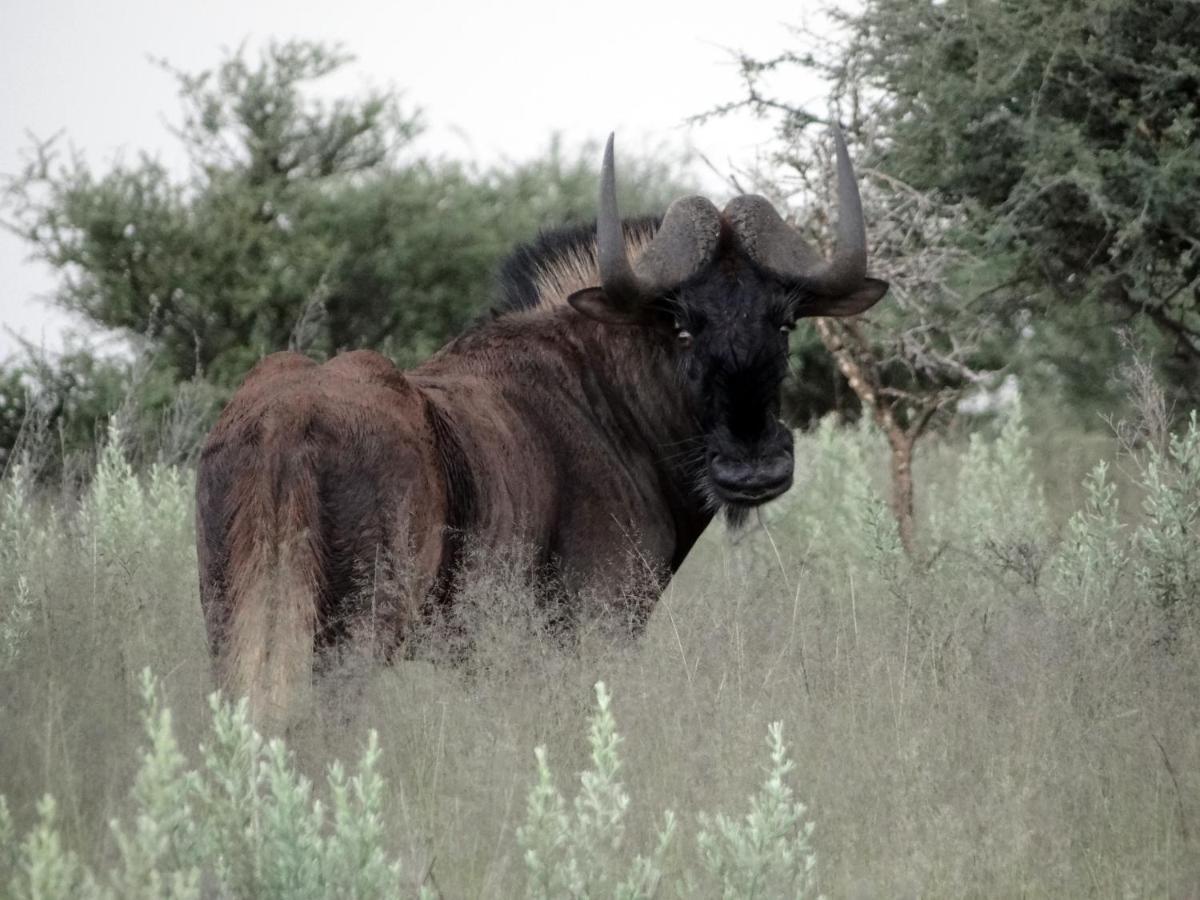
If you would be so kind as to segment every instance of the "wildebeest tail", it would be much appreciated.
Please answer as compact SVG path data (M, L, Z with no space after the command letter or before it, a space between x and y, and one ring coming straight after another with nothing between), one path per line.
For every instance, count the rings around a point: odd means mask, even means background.
M301 445L255 453L253 462L238 473L233 490L226 496L233 504L229 511L226 548L228 565L223 602L225 621L217 657L222 690L232 698L246 697L254 722L275 730L287 722L299 695L310 686L322 577L322 545L318 491L312 448Z

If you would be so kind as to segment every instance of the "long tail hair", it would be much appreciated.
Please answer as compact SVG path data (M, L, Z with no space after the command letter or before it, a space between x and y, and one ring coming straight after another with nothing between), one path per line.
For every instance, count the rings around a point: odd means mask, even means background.
M255 454L255 464L240 472L228 499L232 504L227 535L228 575L223 603L225 620L217 660L219 684L230 698L247 697L253 722L273 730L286 724L299 694L310 686L322 575L320 515L315 470L304 449L287 451L271 450Z

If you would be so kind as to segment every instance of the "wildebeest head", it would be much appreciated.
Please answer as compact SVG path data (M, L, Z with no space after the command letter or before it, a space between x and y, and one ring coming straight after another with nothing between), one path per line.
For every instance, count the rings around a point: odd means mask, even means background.
M653 328L664 335L677 358L683 390L688 391L703 435L700 481L710 500L734 515L781 495L793 482L793 444L790 431L779 421L781 385L787 371L788 335L801 316L848 316L864 311L884 296L888 283L866 276L865 228L857 185L842 136L835 130L839 203L837 241L831 260L824 259L760 196L738 196L721 211L699 195L678 200L670 206L657 233L634 264L629 259L616 203L612 137L607 144L602 172L596 240L601 285L573 293L568 301L580 312L602 321Z

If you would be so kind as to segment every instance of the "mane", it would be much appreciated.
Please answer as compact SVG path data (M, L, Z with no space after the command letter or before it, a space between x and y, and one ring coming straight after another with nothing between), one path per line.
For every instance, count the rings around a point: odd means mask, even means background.
M540 309L551 309L565 305L569 296L576 291L599 285L600 281L596 253L596 225L569 226L541 232L532 242L517 247L502 264L498 276L498 296L492 310L493 317L501 317L511 313ZM623 227L626 248L631 261L636 260L657 231L661 220L655 216L624 220Z

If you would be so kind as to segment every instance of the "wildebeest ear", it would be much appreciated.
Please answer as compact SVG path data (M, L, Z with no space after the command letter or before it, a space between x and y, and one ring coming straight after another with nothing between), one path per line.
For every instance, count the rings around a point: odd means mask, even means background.
M889 283L883 280L867 277L858 288L849 294L832 297L812 296L798 303L794 308L794 312L797 317L841 317L855 315L867 310L880 300L886 293L889 288Z
M645 309L640 305L615 302L602 287L590 287L575 292L568 296L567 301L575 310L588 317L607 324L642 324L645 320Z

